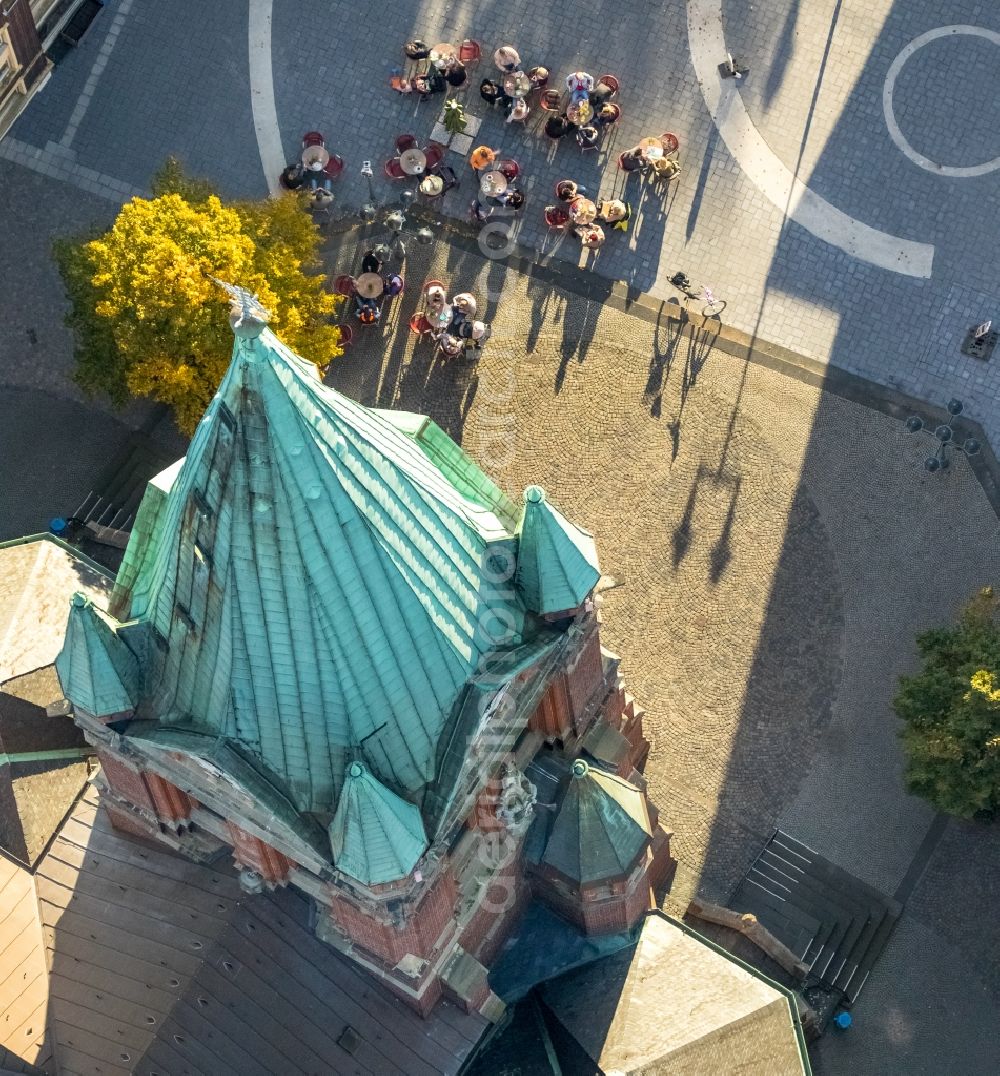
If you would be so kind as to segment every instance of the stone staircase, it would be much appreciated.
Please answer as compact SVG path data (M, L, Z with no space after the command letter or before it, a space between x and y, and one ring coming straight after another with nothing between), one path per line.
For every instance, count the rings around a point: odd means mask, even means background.
M809 977L830 990L839 992L848 1006L857 999L874 964L884 948L900 914L900 905L779 830L774 834L737 889L729 905L738 912L750 912L809 967Z

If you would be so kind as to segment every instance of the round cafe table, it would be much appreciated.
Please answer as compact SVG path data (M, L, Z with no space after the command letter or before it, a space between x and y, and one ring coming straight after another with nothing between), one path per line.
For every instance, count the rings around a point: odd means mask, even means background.
M440 330L446 328L451 324L453 317L453 308L450 304L446 303L439 306L428 305L424 311L425 315L435 330Z
M504 91L508 96L516 98L523 98L531 91L532 87L530 80L526 74L522 71L517 71L512 73L505 75L503 79L503 87Z
M324 146L308 146L302 151L301 158L303 165L307 168L313 170L318 170L323 168L330 161L330 153Z
M431 49L430 56L430 61L435 67L444 68L448 66L457 59L457 49L453 44L447 43L438 43Z
M654 160L664 155L664 149L662 141L658 138L654 137L645 137L639 143L639 147L646 158L650 160Z
M399 158L401 167L404 173L408 175L421 175L425 171L426 165L426 156L424 152L416 147L402 152Z
M569 213L572 220L575 224L584 225L590 224L596 219L597 213L597 208L595 204L592 200L582 197L578 197L569 205Z
M364 299L377 299L382 295L385 287L384 280L377 272L367 272L359 275L355 282L355 292Z
M566 113L567 119L576 126L583 126L593 117L594 111L588 100L583 99L575 102L568 107Z
M506 192L508 184L507 178L500 171L490 171L483 174L480 183L481 192L490 197L495 197L501 195Z

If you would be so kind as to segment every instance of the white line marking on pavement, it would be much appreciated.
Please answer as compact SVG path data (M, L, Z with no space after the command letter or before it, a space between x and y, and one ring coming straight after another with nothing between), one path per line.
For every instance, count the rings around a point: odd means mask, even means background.
M920 167L935 174L955 178L969 178L983 175L1000 168L1000 156L978 165L963 167L941 165L916 151L903 134L895 118L893 107L893 94L896 80L905 63L916 51L932 41L945 37L958 35L982 37L996 45L1000 45L1000 33L971 25L949 25L925 33L917 37L901 50L890 66L883 89L883 110L887 127L892 140L905 156Z
M134 197L147 197L148 193L116 178L76 164L64 148L59 154L50 149L39 149L7 135L0 143L0 157L54 179L62 180L78 188L107 199L120 206Z
M271 46L272 0L249 0L249 71L252 109L259 154L271 197L281 193L279 178L285 164L275 102Z
M738 91L737 80L723 80L717 66L726 60L727 52L722 23L721 0L687 0L687 13L690 54L706 105L723 140L743 171L760 192L783 213L817 237L858 259L887 270L918 278L931 278L934 245L903 239L873 228L841 211L813 192L795 176L773 152L753 124Z
M133 4L133 0L123 0L109 27L96 59L62 137L59 143L66 149L70 148L83 118L90 106L97 84L118 39L122 28Z

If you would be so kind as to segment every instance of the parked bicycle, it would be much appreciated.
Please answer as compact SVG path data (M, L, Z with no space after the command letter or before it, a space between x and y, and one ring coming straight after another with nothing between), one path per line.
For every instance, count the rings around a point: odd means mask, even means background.
M727 305L727 301L716 297L710 287L706 286L695 287L685 273L679 271L670 278L670 283L683 293L688 300L705 300L701 312L702 316L707 318L719 316Z

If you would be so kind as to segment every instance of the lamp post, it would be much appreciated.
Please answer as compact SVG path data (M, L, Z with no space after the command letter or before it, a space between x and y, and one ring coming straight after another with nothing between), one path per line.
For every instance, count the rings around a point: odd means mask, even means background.
M952 397L947 404L947 410L951 418L951 422L939 424L932 429L925 427L924 421L917 416L911 416L906 422L907 429L913 433L923 431L936 439L937 444L933 455L927 457L924 462L925 469L931 473L945 471L950 467L949 450L960 452L969 457L979 453L981 445L974 437L966 437L959 445L953 422L964 412L964 403Z

